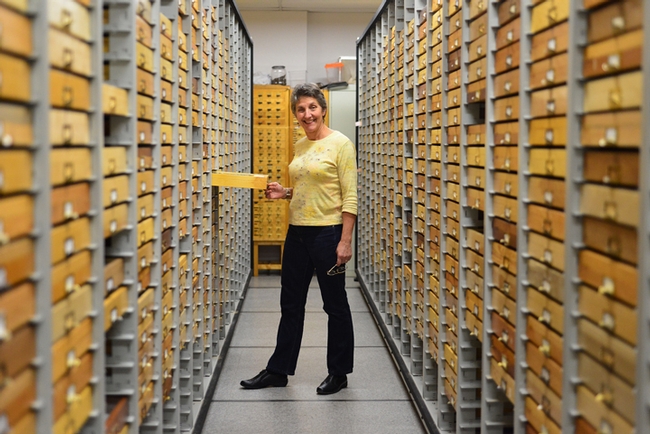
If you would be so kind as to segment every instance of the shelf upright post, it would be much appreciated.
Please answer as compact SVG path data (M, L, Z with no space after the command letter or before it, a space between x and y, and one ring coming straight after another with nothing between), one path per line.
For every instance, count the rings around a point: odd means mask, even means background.
M644 22L642 62L641 70L645 72L643 79L643 101L641 109L642 119L642 138L639 159L639 167L643 170L639 170L639 205L638 252L638 311L637 340L638 344L636 366L636 422L637 430L650 426L650 364L650 171L646 169L650 167L650 139L649 126L650 112L649 108L650 100L650 39L650 30L647 25L650 21L650 7L644 1L642 24Z
M105 36L109 41L110 51L104 53L103 62L108 64L108 79L104 82L128 90L128 117L119 118L114 116L107 119L109 135L104 138L104 143L126 146L129 175L128 183L129 201L127 220L130 224L127 229L113 236L106 245L105 257L121 257L124 262L124 280L123 285L127 287L129 306L138 306L139 272L150 266L149 258L143 256L140 260L136 244L138 215L137 208L137 197L140 190L138 183L138 137L137 116L138 110L136 76L136 3L119 0L105 0L103 4L108 10L108 22L102 26ZM139 405L140 394L138 382L138 351L140 338L134 330L138 330L138 314L137 310L127 310L121 320L116 322L106 335L106 342L110 342L111 352L107 351L105 367L111 375L105 379L106 396L129 396L128 413L129 433L138 432L140 410Z
M48 33L41 30L49 27L48 17L49 1L33 1L28 11L32 13L31 25L32 53L30 85L32 92L32 103L30 113L32 117L33 158L32 167L39 169L33 171L33 227L34 273L32 277L34 283L35 313L31 326L35 327L35 342L36 398L32 406L36 411L36 431L45 433L50 431L54 425L52 393L52 335L51 331L52 315L51 230L51 207L52 199L50 181L50 163L51 147L49 135L49 124L50 62L48 48ZM0 271L0 285L5 286L6 272L3 267ZM2 132L3 145L6 145L6 135Z

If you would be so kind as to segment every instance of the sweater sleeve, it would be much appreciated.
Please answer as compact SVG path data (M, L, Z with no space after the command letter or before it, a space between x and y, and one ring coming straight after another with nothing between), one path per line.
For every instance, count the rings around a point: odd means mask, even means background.
M337 163L339 180L341 185L342 205L342 212L346 212L352 214L357 215L357 179L356 152L352 142L349 139L340 149Z

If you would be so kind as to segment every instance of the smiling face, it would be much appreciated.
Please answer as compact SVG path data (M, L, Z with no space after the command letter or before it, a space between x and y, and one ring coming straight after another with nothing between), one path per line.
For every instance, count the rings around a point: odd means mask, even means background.
M319 135L324 129L324 118L326 111L320 105L316 99L312 97L300 97L295 106L295 114L296 118L310 140L316 140L320 138Z

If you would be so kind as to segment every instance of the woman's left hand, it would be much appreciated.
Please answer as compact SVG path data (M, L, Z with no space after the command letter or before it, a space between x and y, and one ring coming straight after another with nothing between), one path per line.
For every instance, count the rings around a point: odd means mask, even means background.
M347 263L351 259L352 255L352 251L351 242L340 241L338 245L336 250L337 256L337 265L341 265Z

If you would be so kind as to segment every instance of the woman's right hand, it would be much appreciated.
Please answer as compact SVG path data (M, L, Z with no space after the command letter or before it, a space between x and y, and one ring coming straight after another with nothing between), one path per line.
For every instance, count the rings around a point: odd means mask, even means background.
M285 191L284 187L280 184L276 182L272 182L268 184L267 183L267 187L265 191L265 197L269 199L281 199L285 197Z

